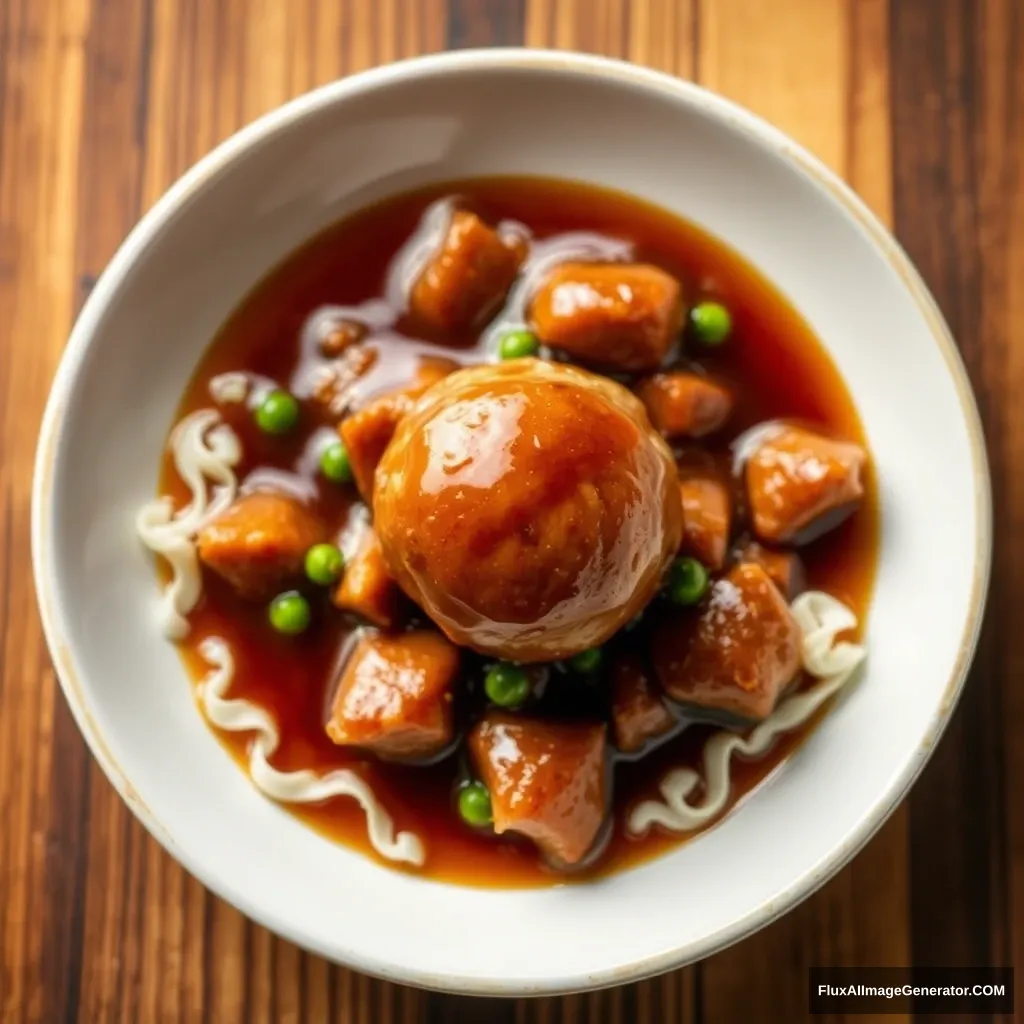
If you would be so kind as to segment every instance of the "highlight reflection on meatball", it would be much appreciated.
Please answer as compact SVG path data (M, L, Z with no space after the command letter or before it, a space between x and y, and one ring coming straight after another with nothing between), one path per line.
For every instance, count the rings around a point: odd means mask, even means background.
M650 425L640 402L617 383L570 366L526 359L458 371L431 388L401 423L377 470L373 516L388 567L405 591L456 642L497 657L525 662L560 659L602 643L643 609L659 585L661 574L679 546L682 527L681 505L672 454Z

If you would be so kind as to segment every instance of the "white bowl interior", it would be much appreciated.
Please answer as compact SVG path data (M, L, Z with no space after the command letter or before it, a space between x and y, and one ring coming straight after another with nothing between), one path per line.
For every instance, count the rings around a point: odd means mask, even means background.
M914 275L852 200L782 137L713 97L651 74L578 57L474 53L382 70L306 97L225 145L161 203L120 253L82 315L58 380L41 447L35 537L41 603L51 643L72 707L105 768L150 828L206 884L270 927L321 953L374 973L434 987L493 992L557 990L620 982L702 956L773 918L842 864L885 817L923 763L949 712L973 641L987 564L987 482L973 405L942 327ZM579 178L632 191L705 226L741 251L790 297L831 351L861 410L882 485L883 543L863 676L792 759L722 824L662 859L593 885L515 892L470 890L401 876L327 841L258 795L204 725L192 701L182 665L154 626L155 575L133 533L133 514L153 495L160 450L184 384L211 336L248 289L289 251L327 224L372 200L433 180L497 173Z

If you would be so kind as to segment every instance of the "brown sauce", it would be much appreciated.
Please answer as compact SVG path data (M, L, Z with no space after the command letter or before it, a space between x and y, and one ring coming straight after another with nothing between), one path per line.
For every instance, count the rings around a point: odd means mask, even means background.
M829 434L865 444L854 404L833 364L801 317L751 265L703 231L633 198L577 184L518 178L451 183L386 201L326 230L276 268L247 296L210 345L186 390L177 418L212 404L207 385L217 373L240 370L263 375L306 397L324 364L305 324L320 306L352 307L377 324L369 339L378 356L355 390L360 400L408 382L421 355L432 351L470 363L492 358L480 338L429 339L397 309L389 268L431 204L453 194L493 222L510 221L526 226L537 250L556 252L583 242L603 252L631 242L636 259L655 263L684 281L689 295L715 297L730 306L735 326L730 341L696 360L737 387L737 408L727 428L699 447L715 458L728 459L729 445L747 427L775 417L803 421ZM614 825L605 851L594 867L567 877L550 871L530 844L476 833L462 824L454 810L454 785L462 769L459 751L430 767L398 766L334 746L323 733L325 710L346 640L356 626L324 602L314 605L314 626L300 638L281 637L266 626L265 607L244 602L210 572L204 572L204 599L191 616L192 630L181 649L190 675L197 682L209 668L197 652L204 636L224 637L235 654L237 672L231 696L253 700L275 715L283 739L273 762L280 769L358 767L399 828L414 831L426 844L427 861L420 873L436 879L486 886L533 886L591 878L632 866L664 852L689 838L657 833L636 840L625 835L625 813L638 799L653 795L668 768L697 764L708 727L691 725L646 757L614 765ZM327 483L317 476L314 449L332 423L306 402L299 431L279 440L260 433L245 406L225 404L222 414L240 436L244 453L238 479L278 474L304 489L326 521L341 522L356 499L354 490ZM848 522L802 550L810 587L826 590L865 616L879 547L876 489L869 475L867 501ZM352 799L337 798L322 805L291 810L323 834L372 856L362 811ZM807 728L787 736L759 761L733 760L732 806L759 784L801 742ZM183 504L189 495L167 456L159 490ZM247 763L248 736L221 734L221 739L241 765ZM599 686L577 697L601 711L605 691ZM614 642L642 645L646 639L642 628Z

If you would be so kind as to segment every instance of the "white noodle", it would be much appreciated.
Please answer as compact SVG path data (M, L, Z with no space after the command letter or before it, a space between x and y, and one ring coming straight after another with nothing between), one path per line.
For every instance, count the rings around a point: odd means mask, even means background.
M207 717L212 724L225 731L255 733L250 750L249 772L254 783L261 792L275 800L287 803L313 803L339 796L352 797L359 803L366 815L369 839L375 850L386 859L422 866L425 858L423 843L415 834L405 831L395 834L393 821L364 780L352 770L337 769L321 777L309 770L282 772L270 766L269 759L279 745L279 733L271 716L257 705L246 700L224 698L234 677L234 660L228 645L221 638L209 637L200 644L200 652L212 668L199 687L200 698Z
M188 634L187 616L202 595L202 584L194 537L199 529L222 512L233 502L237 492L237 480L234 469L242 455L239 438L214 410L199 410L184 418L172 432L170 445L176 470L191 492L190 504L176 512L169 497L158 498L144 506L136 516L136 533L149 549L165 558L171 568L172 580L162 594L158 610L158 621L167 639L178 640Z
M805 672L821 680L815 686L786 698L771 715L744 737L725 731L715 733L706 743L703 752L704 801L690 804L688 798L701 780L701 775L689 768L672 770L664 778L659 786L663 801L653 800L643 801L631 810L627 829L634 835L642 835L654 824L675 832L687 832L706 824L722 812L728 801L730 789L729 767L733 753L755 758L765 754L776 737L807 721L819 707L848 681L866 654L862 645L836 641L837 634L857 626L857 619L850 609L829 595L819 591L810 591L799 596L792 605L792 612L802 632L801 655Z

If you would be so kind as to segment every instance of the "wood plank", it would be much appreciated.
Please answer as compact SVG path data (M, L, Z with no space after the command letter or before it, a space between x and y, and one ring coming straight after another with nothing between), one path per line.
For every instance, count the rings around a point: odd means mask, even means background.
M889 118L888 4L883 0L794 0L782 5L765 5L756 0L703 0L700 6L698 68L700 82L754 110L804 144L832 168L845 176L883 218L891 219L892 203ZM746 1019L792 1021L806 1015L806 970L816 965L901 965L908 962L907 901L907 812L901 808L849 868L789 915L737 946L703 963L701 970L702 1015L707 1020Z
M993 796L990 829L1004 836L1006 860L997 872L992 898L1005 933L996 937L994 958L1008 965L1024 965L1024 745L1018 741L1024 730L1024 653L1010 611L1019 599L1024 566L1024 481L1019 468L1024 465L1024 415L1016 398L1024 384L1024 349L1019 340L1024 334L1024 235L1024 61L1019 60L1024 41L1024 19L1019 5L985 6L979 23L984 59L994 62L986 74L982 97L984 154L978 183L982 197L980 250L993 256L982 283L982 337L1001 339L993 343L1002 357L989 377L1002 383L1002 394L988 413L990 441L1001 446L998 471L1000 561L1005 560L990 600L991 626L998 631L997 663L1002 699L1001 717L1005 781L1001 791ZM1015 538L1004 547L1003 538ZM999 821L1001 808L1007 820Z
M81 936L82 864L78 855L86 826L85 759L56 701L56 687L35 609L28 545L32 465L39 418L75 305L74 231L88 4L83 0L55 0L52 4L8 3L0 9L0 468L0 861L0 1018L46 1020L75 1004Z
M1024 260L1024 169L1020 157L1024 139L1024 85L1018 56L1024 39L1020 6L1012 0L994 0L977 5L906 0L893 10L894 155L897 233L933 291L948 320L971 374L985 424L994 478L997 549L987 618L979 651L958 711L910 802L912 953L917 963L1012 964L1021 951L1021 885L1024 878L1024 837L1020 812L1024 767L1015 734L1024 724L1019 678L1022 662L1013 612L1024 565L1024 536L1015 528L1024 517L1024 495L1017 477L1024 444L1024 413L1015 397L1024 380L1024 367L1018 337L1024 328L1024 304L1019 293ZM1016 916L1009 918L1011 882L1015 882Z
M844 0L793 0L781 5L762 4L755 0L701 0L699 11L699 42L698 65L700 82L750 108L804 144L832 168L844 173L849 139L846 92L850 59Z
M449 50L469 47L514 46L523 42L524 0L448 0L446 46Z
M694 77L694 37L696 0L526 0L525 37L528 46L575 50L626 59L687 78Z

